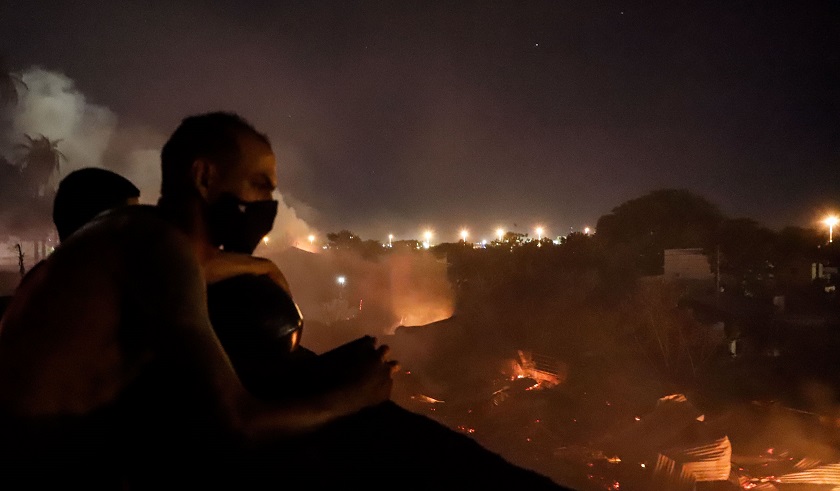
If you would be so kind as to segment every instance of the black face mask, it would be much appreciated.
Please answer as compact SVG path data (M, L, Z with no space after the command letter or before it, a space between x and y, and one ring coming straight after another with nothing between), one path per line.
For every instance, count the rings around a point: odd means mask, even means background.
M225 251L252 254L261 240L271 231L278 210L278 201L270 200L249 202L243 201L234 195L225 192L214 202L209 205L207 218L210 238L215 246L221 246Z

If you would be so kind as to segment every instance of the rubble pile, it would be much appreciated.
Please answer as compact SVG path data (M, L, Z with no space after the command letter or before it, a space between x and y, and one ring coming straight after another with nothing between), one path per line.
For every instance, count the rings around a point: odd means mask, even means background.
M440 367L425 358L423 363L408 362L394 400L411 410L426 414L455 430L465 433L515 463L548 476L560 484L581 491L726 491L749 490L782 491L840 490L840 450L824 444L818 448L814 443L814 432L820 432L818 420L808 422L811 433L799 435L800 445L786 444L786 439L772 433L779 418L771 406L753 403L737 410L701 411L683 392L656 396L650 387L637 387L627 382L634 379L632 374L619 375L611 380L582 379L569 365L553 357L522 349L511 349L508 358L491 363L475 358L466 363L446 352ZM412 342L425 336L437 341L441 333L413 331ZM441 376L437 378L424 376L435 369ZM444 351L426 349L425 353Z

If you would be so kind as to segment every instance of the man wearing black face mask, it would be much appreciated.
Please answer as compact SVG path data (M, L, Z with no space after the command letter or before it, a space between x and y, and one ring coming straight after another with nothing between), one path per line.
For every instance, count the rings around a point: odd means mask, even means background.
M270 281L260 281L262 260L248 256L270 230L278 204L271 199L275 184L274 158L266 158L267 140L234 115L215 113L186 119L165 145L162 154L163 176L162 196L159 206L167 215L175 218L205 250L210 319L244 385L261 399L277 400L343 397L335 388L354 384L364 360L374 354L374 338L364 338L297 365L287 357L297 342L279 342L270 332L286 334L285 326L298 323L286 284L285 293ZM498 486L512 484L531 489L559 489L547 479L515 466L483 448L466 436L455 433L430 419L404 410L388 400L341 419L300 439L281 440L255 450L255 462L283 454L280 464L304 474L303 481L323 489L357 483L366 489L379 489L380 483L387 482L386 487L430 487L446 480L449 484ZM376 476L390 475L395 479L382 481L371 473L370 462L377 466ZM236 145L230 146L230 133L237 133Z
M205 275L209 284L239 274L266 274L288 289L286 281L278 269L269 261L251 256L260 240L271 231L277 210L277 203L273 198L276 181L275 161L267 138L237 116L225 113L212 113L185 119L163 148L161 156L162 174L161 196L158 205L166 217L187 234L198 249L203 262Z

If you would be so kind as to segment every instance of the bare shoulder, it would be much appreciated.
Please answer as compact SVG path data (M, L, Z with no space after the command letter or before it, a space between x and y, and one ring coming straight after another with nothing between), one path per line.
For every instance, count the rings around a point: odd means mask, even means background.
M149 318L147 323L151 329L157 328L156 323L170 324L185 315L193 318L202 317L206 294L205 282L199 261L186 235L162 217L156 208L149 206L131 206L105 215L84 230L86 235L79 235L80 243L90 252L92 244L106 243L116 251L113 264L120 273L118 280L121 292L131 305Z
M60 246L54 255L57 262L91 263L96 261L118 275L117 282L124 283L129 290L138 283L145 285L162 281L164 277L176 280L180 278L186 280L195 275L201 275L198 261L186 236L168 221L163 218L154 206L137 205L123 208L101 215ZM145 295L154 295L154 291L144 291Z
M171 247L180 244L184 247L189 247L185 235L163 217L157 207L145 205L136 205L116 209L101 215L89 223L62 245L62 249L76 248L81 244L89 246L91 242L115 242L121 245L136 245L142 247L153 247L162 243ZM134 248L130 247L124 252L131 253Z
M81 413L114 399L149 360L176 356L171 347L171 337L204 325L206 300L200 267L185 236L150 209L140 207L101 217L60 245L56 250L18 291L0 325L0 405L28 414ZM179 343L188 350L189 344Z

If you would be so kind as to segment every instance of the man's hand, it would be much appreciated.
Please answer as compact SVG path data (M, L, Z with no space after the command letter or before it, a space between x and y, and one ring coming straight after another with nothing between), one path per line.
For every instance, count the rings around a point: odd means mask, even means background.
M387 345L376 346L376 337L365 336L345 344L319 356L319 369L323 378L333 383L352 411L390 399L393 382L393 376L398 369L398 362L388 359L389 349Z
M204 263L204 273L208 285L232 277L244 274L267 275L276 283L291 294L289 285L285 277L278 267L270 260L240 253L228 252L219 250L213 253L212 257Z

